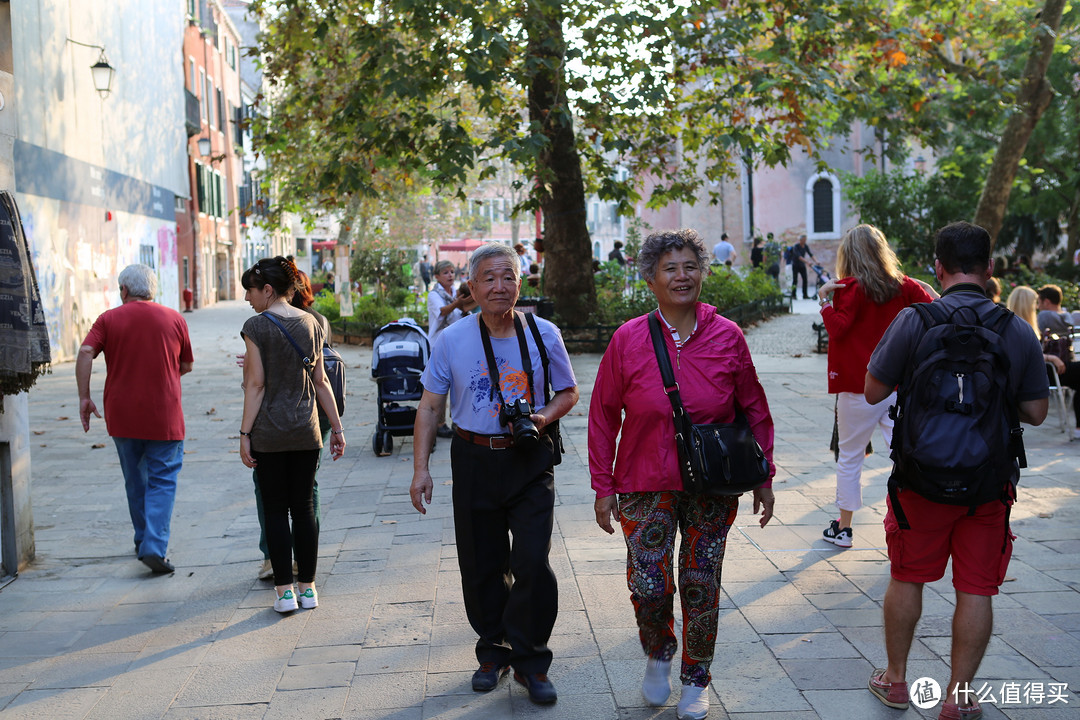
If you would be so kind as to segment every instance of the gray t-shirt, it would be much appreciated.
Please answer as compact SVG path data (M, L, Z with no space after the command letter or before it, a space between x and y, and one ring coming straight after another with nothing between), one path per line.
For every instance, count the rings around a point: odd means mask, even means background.
M436 394L449 394L450 410L455 424L469 431L484 434L501 434L509 431L498 422L499 409L497 397L492 400L490 376L480 333L477 314L466 318L446 329L434 344L430 360L421 378L424 388ZM500 376L500 385L504 399L508 403L523 397L528 400L528 383L522 365L519 342L516 335L509 338L491 338L493 352ZM536 321L549 358L552 388L554 392L577 386L576 380L559 329L552 323L537 316ZM533 386L535 393L534 412L539 412L544 404L544 374L540 356L530 329L523 318L523 325L533 372Z
M1002 333L1002 340L1010 363L1009 387L1014 396L1013 403L1047 398L1049 394L1047 378L1041 347L1031 327L1018 317L1012 316ZM925 330L925 326L916 310L910 307L902 310L894 319L871 356L867 370L879 381L891 387L899 384ZM997 307L980 292L953 291L934 301L950 311L962 306L968 306L976 312L981 322Z
M241 337L250 338L258 349L262 360L265 378L263 399L251 431L251 443L253 451L272 452L318 449L323 446L318 426L317 405L313 377L304 367L300 357L290 342L274 323L260 314L245 321ZM300 348L313 359L320 357L325 335L315 317L307 312L297 317L278 317Z
M1039 328L1043 333L1047 330L1053 333L1062 334L1071 332L1072 326L1072 316L1066 313L1061 313L1049 310L1043 310L1038 312L1037 321Z

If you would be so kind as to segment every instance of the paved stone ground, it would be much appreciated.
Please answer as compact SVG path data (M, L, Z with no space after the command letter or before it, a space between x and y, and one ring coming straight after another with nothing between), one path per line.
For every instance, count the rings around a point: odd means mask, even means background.
M60 365L31 392L37 560L0 593L0 718L305 718L393 719L533 717L638 720L675 717L674 707L646 708L638 690L643 665L624 577L625 546L595 527L586 461L586 412L599 355L574 357L583 400L564 424L568 454L557 471L558 503L551 558L560 582L560 613L551 644L556 658L550 674L561 695L555 707L536 708L512 681L483 696L470 691L474 637L463 614L450 511L448 444L441 441L431 463L437 491L428 515L420 518L408 503L412 439L400 438L391 457L376 458L370 450L376 403L368 349L343 348L351 373L346 457L320 471L323 513L318 580L321 606L284 617L272 611L273 590L254 578L261 559L250 474L239 462L237 431L242 401L233 355L243 348L237 332L250 310L235 301L187 315L196 349L195 370L183 379L189 438L175 512L170 556L178 568L174 575L153 578L131 553L131 533L116 454L100 420L81 432L72 364ZM710 718L936 718L936 711L890 711L864 689L871 669L884 663L880 605L889 576L881 526L888 462L882 451L868 458L864 478L867 507L855 514L855 547L843 552L819 540L833 513L834 473L828 442L832 403L825 391L825 357L813 354L815 305L797 300L794 315L777 318L747 333L776 421L777 517L765 530L758 527L745 501L728 546ZM1019 539L1002 594L996 600L995 633L979 675L999 697L1003 683L1067 683L1066 704L1020 698L1013 704L986 705L986 718L1072 718L1080 716L1080 501L1079 444L1050 424L1026 431L1029 462L1012 522ZM908 680L925 675L946 682L953 594L947 579L927 587ZM93 380L93 394L100 400L104 369L99 360Z

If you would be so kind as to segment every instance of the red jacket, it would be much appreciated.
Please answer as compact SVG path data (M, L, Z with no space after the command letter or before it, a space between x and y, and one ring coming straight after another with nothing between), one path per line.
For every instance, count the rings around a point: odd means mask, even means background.
M602 359L592 393L588 425L589 464L592 484L598 498L629 492L683 490L676 449L671 405L665 393L648 328L648 316L640 316L625 323L616 331ZM764 390L759 381L743 334L736 324L716 314L716 307L698 302L696 330L678 351L669 333L663 333L685 408L694 423L732 422L735 404L737 400L768 460L770 479L775 472L773 464L773 424Z
M864 390L865 376L871 355L891 322L902 309L914 303L933 301L923 287L909 277L904 276L899 294L885 304L879 305L869 300L856 278L850 276L838 281L846 286L835 289L831 305L823 306L821 313L829 337L828 360L828 393L848 392L862 394Z

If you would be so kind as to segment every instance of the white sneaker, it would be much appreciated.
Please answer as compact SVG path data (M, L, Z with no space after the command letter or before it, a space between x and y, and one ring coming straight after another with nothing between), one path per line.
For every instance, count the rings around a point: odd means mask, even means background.
M644 677L641 688L642 694L648 704L654 706L662 706L667 700L671 693L670 674L671 661L649 657L647 661Z
M282 596L275 600L273 607L276 612L283 613L291 612L298 609L297 599L291 589L285 591Z
M681 720L702 720L707 716L709 708L709 695L708 686L700 687L684 683L680 700L677 707L677 717Z
M318 595L314 588L309 588L298 595L298 598L300 606L305 609L315 609L318 605Z

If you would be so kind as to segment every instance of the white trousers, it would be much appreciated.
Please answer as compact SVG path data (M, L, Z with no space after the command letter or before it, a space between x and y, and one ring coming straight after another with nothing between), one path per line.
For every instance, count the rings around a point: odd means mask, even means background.
M841 510L854 511L862 507L861 474L865 456L865 449L876 427L880 428L887 448L891 446L894 421L889 416L889 406L896 404L896 392L892 393L887 399L875 405L869 405L861 393L840 392L837 398L837 417L839 441L839 454L837 462L837 481L836 504Z

